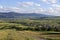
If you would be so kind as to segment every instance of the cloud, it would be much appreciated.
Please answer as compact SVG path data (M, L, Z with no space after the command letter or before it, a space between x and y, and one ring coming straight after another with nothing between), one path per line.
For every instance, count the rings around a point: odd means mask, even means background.
M0 6L0 12L3 12L7 10L1 5Z
M43 2L49 4L48 0L42 0Z
M44 2L48 4L56 4L57 2L57 0L41 0Z
M60 7L60 5L58 4L53 4L50 6L55 7Z
M15 7L10 7L9 10L14 12L18 12L21 11L21 8Z
M51 7L49 7L46 11L47 13L52 14L54 13L54 9Z
M60 5L57 4L53 4L52 7L54 8L55 12L60 13Z
M45 9L42 8L38 8L32 11L36 12L34 13L45 13Z
M50 7L46 8L45 14L46 13L51 15L55 15L59 16L60 14L60 5L56 2L59 0L42 0L42 2L50 5Z
M60 14L60 5L56 4L54 4L54 6L53 4L51 8L50 6L47 10L46 8L46 13L50 14L51 15L55 15L59 16Z
M0 9L2 9L4 7L0 5Z
M0 5L0 12L21 12L22 10L22 8L14 7L1 7Z
M51 0L50 2L54 4L56 3L56 0Z
M19 5L23 7L27 7L36 6L40 6L40 4L33 2L18 2Z

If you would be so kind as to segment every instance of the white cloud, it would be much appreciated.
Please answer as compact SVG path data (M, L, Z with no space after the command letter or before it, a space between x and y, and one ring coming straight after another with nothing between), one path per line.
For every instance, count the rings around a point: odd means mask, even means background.
M33 4L33 2L19 2L17 3L21 5L20 6L26 7L34 5Z
M39 9L35 9L34 12L37 13L45 13L45 9L41 8L37 8Z
M27 7L36 6L40 6L40 4L33 2L18 2L19 5L23 7Z
M4 7L0 5L0 9L2 9Z
M58 0L50 0L51 3L55 4L57 1Z
M52 7L54 8L55 12L60 13L60 5L57 4L53 4Z
M49 4L51 3L47 0L42 0L42 2Z
M55 7L60 7L60 5L58 4L53 4L50 6Z
M39 6L41 5L36 3L35 6Z
M0 12L21 12L22 10L22 8L14 7L0 7Z
M46 9L46 13L51 15L55 15L59 16L60 14L60 6L59 5L55 5L52 7L48 7L50 8Z
M54 13L54 9L50 7L48 10L49 13Z
M43 2L48 3L48 0L42 0Z
M15 12L19 12L20 10L20 8L14 7L10 7L9 10Z
M56 4L57 2L57 0L41 0L44 2L48 4Z

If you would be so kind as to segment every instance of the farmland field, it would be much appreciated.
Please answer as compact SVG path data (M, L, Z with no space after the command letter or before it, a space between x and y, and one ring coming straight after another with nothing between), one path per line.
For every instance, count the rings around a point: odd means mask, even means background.
M9 21L5 20L1 20L0 23L0 40L60 40L60 29L59 25L60 27L59 22L60 24L59 19L56 20L9 20L11 21L7 20ZM57 22L57 20L58 20L58 21ZM57 27L57 28L56 29L56 27Z

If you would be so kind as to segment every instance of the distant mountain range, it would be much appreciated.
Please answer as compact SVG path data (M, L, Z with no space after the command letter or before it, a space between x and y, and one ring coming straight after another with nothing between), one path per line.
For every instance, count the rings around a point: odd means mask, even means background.
M42 14L32 13L22 13L10 12L0 12L0 18L14 18L25 17L31 17L29 18L38 17L48 17L49 15Z
M33 19L38 19L49 18L53 18L51 19L55 18L59 18L58 17L60 18L60 16L53 16L44 14L32 13L22 13L10 12L0 12L0 18L15 18L24 19L28 18Z
M40 17L49 17L50 15L41 14L35 13L22 13L10 12L0 12L0 18L18 18L22 17L29 18Z

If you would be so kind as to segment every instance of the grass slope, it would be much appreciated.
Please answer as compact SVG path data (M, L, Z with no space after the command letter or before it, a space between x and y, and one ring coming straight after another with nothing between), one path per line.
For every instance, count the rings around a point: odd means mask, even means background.
M49 40L49 39L53 40L51 39L55 40L53 39L57 40L60 40L60 34L45 34L42 32L38 32L34 31L36 32L32 31L18 31L12 30L6 29L8 30L0 30L0 40ZM47 39L45 39L45 38L46 38Z

